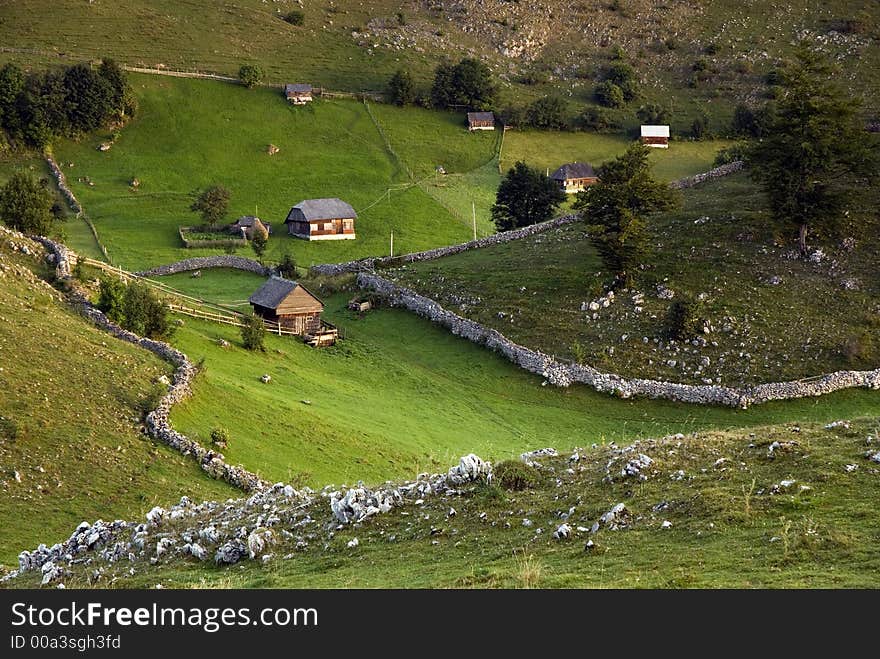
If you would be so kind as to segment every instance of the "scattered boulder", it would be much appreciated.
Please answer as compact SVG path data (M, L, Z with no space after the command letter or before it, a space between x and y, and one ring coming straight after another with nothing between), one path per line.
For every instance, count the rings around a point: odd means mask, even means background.
M244 543L238 539L233 539L222 544L217 550L214 557L215 563L219 565L228 564L234 564L238 562L243 558L248 555L248 550Z

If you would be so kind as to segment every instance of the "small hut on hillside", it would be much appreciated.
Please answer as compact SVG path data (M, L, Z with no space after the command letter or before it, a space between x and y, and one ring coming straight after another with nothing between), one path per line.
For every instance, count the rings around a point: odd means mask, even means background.
M272 277L248 299L255 314L266 320L279 323L281 327L300 335L317 334L321 332L323 325L321 315L324 309L324 303L308 290L296 282L278 277Z
M468 112L467 115L468 127L469 131L480 130L495 130L495 118L493 112Z
M640 135L641 143L653 148L669 148L670 127L667 125L642 125Z
M322 198L305 200L292 207L285 221L290 235L307 240L331 240L356 239L355 222L357 215L351 205L337 198Z
M310 84L297 83L293 84L285 84L285 97L291 104L298 105L304 105L312 101L312 87Z
M574 162L565 164L560 167L550 175L550 178L555 181L564 192L568 194L576 193L597 182L598 178L592 166L587 163Z

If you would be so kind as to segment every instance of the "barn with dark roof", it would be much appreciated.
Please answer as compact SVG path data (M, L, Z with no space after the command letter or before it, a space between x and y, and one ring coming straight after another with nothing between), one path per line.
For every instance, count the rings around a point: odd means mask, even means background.
M323 302L299 283L278 277L272 277L248 299L255 314L266 320L279 323L284 328L302 335L320 333L323 325L321 317L324 307Z
M597 182L598 178L591 164L585 163L574 162L565 164L560 167L551 174L550 178L556 182L565 193L576 193Z
M329 240L352 239L356 238L354 225L357 215L351 205L337 198L322 198L305 200L292 207L285 221L290 235L309 240Z
M304 105L312 101L312 86L309 84L299 83L285 84L285 96L288 101L295 105Z

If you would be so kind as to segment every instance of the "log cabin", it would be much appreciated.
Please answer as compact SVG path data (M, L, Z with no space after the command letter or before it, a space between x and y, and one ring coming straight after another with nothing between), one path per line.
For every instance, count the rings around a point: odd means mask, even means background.
M356 234L354 225L357 215L353 208L347 203L337 198L315 199L305 200L292 207L285 221L290 235L307 240L329 240L356 239Z
M598 178L591 164L574 162L565 164L560 167L550 175L550 178L555 181L564 192L568 194L576 193L597 182Z
M495 120L493 112L467 112L468 127L469 131L480 130L495 130Z
M308 84L303 84L298 83L294 84L285 84L285 97L291 104L298 105L304 105L312 101L312 86Z
M278 277L271 277L263 286L250 296L249 300L255 314L266 320L275 322L299 335L313 335L321 333L323 325L321 315L324 308L323 302L308 290L296 282Z
M642 125L640 135L641 143L653 148L669 148L670 129L668 125Z

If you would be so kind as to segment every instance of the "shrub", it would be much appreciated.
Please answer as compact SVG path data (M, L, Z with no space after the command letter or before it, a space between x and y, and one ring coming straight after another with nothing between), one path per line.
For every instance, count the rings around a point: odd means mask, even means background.
M745 159L746 155L746 147L742 144L735 144L718 151L713 162L713 167L718 167L736 161Z
M498 112L498 118L504 126L519 127L526 124L526 112L525 108L517 106L509 106Z
M17 172L10 177L5 186L0 189L0 220L11 228L27 233L42 235L47 235L51 232L53 221L51 196L44 186L35 178L26 172Z
M708 70L709 67L708 62L705 58L700 58L693 63L692 68L693 72L702 72Z
M159 383L153 383L149 391L140 398L136 404L136 408L140 413L143 418L156 409L167 392L167 387Z
M115 278L103 278L100 282L99 297L97 305L100 310L104 312L109 319L121 325L124 320L124 309L123 302L125 291L125 284L121 279Z
M596 100L603 106L615 108L622 107L625 103L624 94L620 87L610 81L605 80L597 85L594 92Z
M261 67L257 65L246 64L241 66L239 72L239 78L246 87L251 88L259 84L263 79L264 73Z
M295 259L290 252L285 252L277 267L279 274L283 277L289 279L295 279L297 273Z
M304 24L305 16L303 12L298 10L293 10L284 15L283 20L292 25L297 26L301 26Z
M666 319L666 332L668 337L674 339L686 339L695 336L700 332L702 324L699 314L700 306L694 301L686 297L682 297L671 304Z
M539 486L542 480L540 472L534 467L526 464L520 461L512 460L507 460L496 465L494 471L494 476L498 484L504 489L518 491Z
M634 69L628 64L622 61L618 61L608 67L605 72L605 80L612 82L620 88L624 97L624 101L628 102L634 99L637 94L637 81Z
M555 96L551 96L537 99L529 105L526 114L529 125L537 128L554 129L565 129L567 125L565 114L566 107L564 101L559 97Z
M388 101L399 106L409 105L415 102L416 98L415 88L411 74L406 69L399 69L392 77L388 84L387 93Z
M703 115L699 115L693 121L691 127L691 133L693 138L697 140L701 140L705 137L708 137L708 118Z
M266 331L265 326L262 319L251 312L245 315L245 324L240 328L243 344L246 349L253 351L265 351L264 343Z
M620 128L620 124L607 109L599 107L587 107L581 114L579 119L583 128L600 132L604 132L614 130Z
M19 429L17 423L12 419L0 415L0 438L6 441L15 442L18 436Z
M667 124L671 114L671 109L667 106L665 107L655 103L640 106L636 113L637 117L642 124L656 125L661 124Z
M228 428L218 426L211 429L211 443L219 448L227 448L230 438Z
M844 342L841 352L848 366L856 368L861 367L876 367L878 355L874 337L872 332L868 331L863 332L849 336Z

